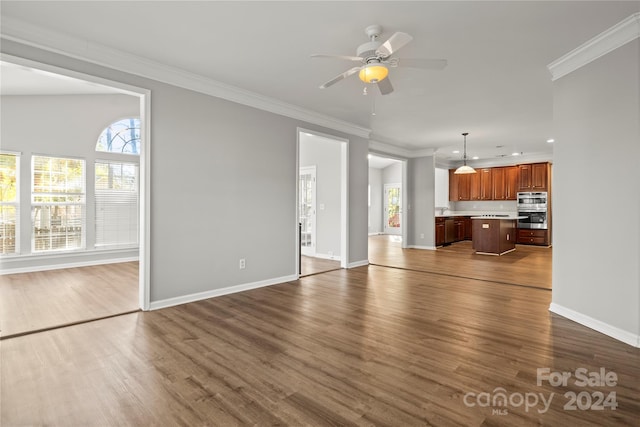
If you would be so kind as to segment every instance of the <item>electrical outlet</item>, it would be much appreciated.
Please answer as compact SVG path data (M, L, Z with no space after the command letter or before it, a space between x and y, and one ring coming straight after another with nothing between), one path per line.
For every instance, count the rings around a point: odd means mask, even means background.
M244 258L239 260L239 269L245 269L246 267L246 260Z

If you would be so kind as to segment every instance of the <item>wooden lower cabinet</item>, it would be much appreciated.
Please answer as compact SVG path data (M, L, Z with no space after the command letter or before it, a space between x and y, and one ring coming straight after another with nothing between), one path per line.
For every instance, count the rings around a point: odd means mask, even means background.
M464 217L456 217L454 218L455 230L456 230L455 235L456 236L455 241L461 241L465 239L465 221Z
M445 227L444 218L442 217L438 217L436 218L435 229L435 246L441 246L444 244L445 240Z
M548 230L518 229L517 243L522 244L549 246L549 235Z

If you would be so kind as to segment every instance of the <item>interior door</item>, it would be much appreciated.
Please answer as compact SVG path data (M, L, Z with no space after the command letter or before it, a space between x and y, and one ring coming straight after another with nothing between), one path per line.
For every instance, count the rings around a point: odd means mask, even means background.
M384 184L384 230L385 234L402 235L401 212L401 184Z
M302 255L315 256L316 252L316 167L314 166L300 168L299 179L299 221L301 225L300 246Z

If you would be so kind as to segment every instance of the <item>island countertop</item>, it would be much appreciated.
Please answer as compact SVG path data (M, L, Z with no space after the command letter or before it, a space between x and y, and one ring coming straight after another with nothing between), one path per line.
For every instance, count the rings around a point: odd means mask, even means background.
M488 215L472 216L469 218L474 219L488 219L507 220L513 220L524 219L528 218L527 216L509 215L502 215L498 214L500 215Z

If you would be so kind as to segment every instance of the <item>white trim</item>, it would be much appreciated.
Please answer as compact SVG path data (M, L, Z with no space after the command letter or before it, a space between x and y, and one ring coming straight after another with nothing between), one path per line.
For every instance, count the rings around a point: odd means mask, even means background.
M408 245L407 248L409 249L428 250L435 250L438 248L434 246L430 246L412 245Z
M139 257L128 257L124 258L119 258L103 260L96 260L59 264L41 265L25 267L13 268L7 269L3 267L0 271L0 276L3 275L23 273L28 273L42 271L46 271L90 266L111 264L128 262L139 261Z
M316 258L329 260L340 261L341 259L341 257L339 256L326 254L320 253L316 253L314 257Z
M237 285L191 294L166 299L157 301L151 301L149 309L151 310L155 310L169 307L198 301L211 298L225 295L269 286L298 280L297 275L291 275L261 281Z
M429 148L417 150L413 150L396 146L391 144L370 139L369 142L369 151L385 155L397 156L403 158L412 158L434 156L435 154L435 149Z
M549 307L549 311L571 320L596 331L635 347L640 348L640 335L629 332L616 327L573 310L562 306L552 302Z
M640 12L637 12L610 28L553 62L547 66L552 75L552 82L574 71L633 40L640 37Z
M354 268L363 266L367 266L369 265L369 261L367 260L363 260L354 262L348 264L346 268L351 269L349 268Z
M369 137L371 130L348 122L272 98L268 97L168 65L99 44L75 38L58 32L45 29L15 18L3 16L0 30L2 38L114 69L202 93L284 116L365 138Z

